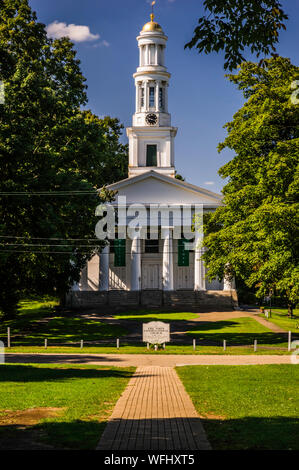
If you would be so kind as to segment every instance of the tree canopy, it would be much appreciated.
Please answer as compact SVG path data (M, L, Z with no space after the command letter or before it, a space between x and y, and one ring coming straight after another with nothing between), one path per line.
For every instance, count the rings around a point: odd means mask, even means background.
M298 253L298 197L299 175L298 166L299 144L299 107L292 98L292 85L299 77L299 67L292 65L289 59L277 57L265 61L264 68L253 62L242 63L239 73L228 75L229 80L235 84L242 90L247 101L226 126L228 134L224 142L219 145L219 151L227 147L233 150L235 154L234 158L220 169L219 174L228 181L224 188L223 206L208 216L205 225L207 253L205 257L210 277L232 275L244 280L247 286L256 288L259 296L268 294L270 288L281 294L285 294L291 303L298 302L299 284Z
M7 313L14 310L19 296L24 289L37 290L41 293L56 291L61 297L78 277L82 267L95 251L101 248L101 243L95 239L94 230L96 221L94 215L95 207L102 200L96 190L104 185L125 177L127 161L127 147L119 142L122 127L117 119L107 117L101 119L81 107L87 104L86 86L73 45L68 38L53 41L47 37L44 24L39 23L27 0L0 0L1 23L0 34L0 78L5 83L5 103L0 106L0 164L1 168L0 191L0 245L0 278L1 288L0 309Z
M185 48L191 48L195 47L199 53L204 52L206 53L224 51L225 55L224 69L233 70L238 65L245 60L244 56L246 49L258 57L262 54L267 55L276 51L275 46L278 42L279 36L279 32L282 28L286 30L285 21L289 18L282 9L281 4L278 0L204 0L203 4L207 14L199 18L197 27L195 28L194 35L190 42L185 45Z

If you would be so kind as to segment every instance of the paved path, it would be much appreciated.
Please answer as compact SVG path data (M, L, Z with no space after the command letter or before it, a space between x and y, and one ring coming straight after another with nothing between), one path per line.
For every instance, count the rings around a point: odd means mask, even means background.
M271 364L291 364L290 355L194 355L186 355L132 354L54 354L46 353L42 354L12 353L5 353L5 363L40 363L63 364L89 364L105 366L113 366L124 367L153 366L172 367L184 365L238 365Z
M153 366L147 367L143 366L138 368L121 397L117 403L105 429L97 448L99 450L206 450L211 448L198 415L190 398L173 368Z
M272 331L278 333L287 333L287 331L281 328L275 324L265 318L261 317L256 313L250 313L249 316L253 318L259 323Z

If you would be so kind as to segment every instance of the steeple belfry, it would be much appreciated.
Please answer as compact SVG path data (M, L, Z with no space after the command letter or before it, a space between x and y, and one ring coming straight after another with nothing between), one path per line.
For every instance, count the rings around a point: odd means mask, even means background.
M127 134L129 138L129 177L152 170L171 176L175 176L174 161L174 138L178 130L171 126L171 117L168 111L168 87L170 76L165 65L165 52L167 37L158 23L154 21L154 13L150 15L151 20L143 26L142 30L137 38L139 50L139 65L134 75L136 91L136 106L133 118L133 126L127 129Z

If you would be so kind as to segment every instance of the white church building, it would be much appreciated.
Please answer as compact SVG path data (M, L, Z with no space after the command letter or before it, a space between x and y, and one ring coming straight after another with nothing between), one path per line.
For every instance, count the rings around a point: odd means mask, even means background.
M168 90L170 75L165 65L165 53L167 38L159 24L155 22L153 13L150 22L145 24L137 38L139 50L139 66L133 76L136 88L136 110L133 116L132 127L126 128L129 141L129 167L128 178L106 187L116 192L115 202L111 203L125 214L121 222L119 212L115 239L110 239L102 252L91 259L83 270L80 281L67 296L67 304L74 307L98 307L106 305L128 307L148 306L153 307L165 306L214 307L219 306L231 308L237 305L237 296L233 284L228 280L210 282L206 277L206 271L202 257L204 246L195 242L191 251L182 229L185 224L183 208L189 208L192 220L199 207L203 213L214 210L222 203L220 195L176 178L174 143L178 128L172 126L168 105ZM122 235L129 226L140 206L146 209L143 213L144 225L142 231ZM160 215L151 231L151 222L150 209L163 206L170 208L170 217L166 223Z

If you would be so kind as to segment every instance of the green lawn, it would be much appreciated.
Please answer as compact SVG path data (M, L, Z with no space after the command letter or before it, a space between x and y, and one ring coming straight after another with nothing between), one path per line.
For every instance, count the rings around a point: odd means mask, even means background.
M267 328L256 321L255 319L247 317L241 317L241 318L225 320L216 322L211 322L197 323L198 328L187 333L188 335L198 339L203 344L211 344L216 345L223 342L224 338L227 342L227 345L235 346L242 345L252 345L255 339L257 340L259 345L264 345L282 347L287 347L287 336L284 334L278 334L271 331Z
M7 326L11 327L11 352L94 353L110 353L155 354L153 350L148 351L141 342L127 343L122 337L130 331L131 320L140 322L140 341L141 339L141 323L156 320L172 323L171 330L175 330L185 332L183 344L179 343L175 335L171 336L172 342L163 350L156 352L160 354L223 354L223 339L227 342L226 354L254 354L253 345L255 338L258 342L258 354L287 354L287 335L274 333L253 319L245 317L215 322L191 322L199 315L191 312L178 312L155 310L128 311L124 313L115 315L116 319L130 320L124 324L127 329L118 325L112 325L107 322L85 317L73 312L65 312L61 313L56 309L57 303L56 299L47 298L43 300L25 300L21 302L18 317L12 320L0 323L0 340L7 344ZM121 347L119 351L115 347L116 338L120 338ZM194 337L197 341L197 350L193 352L192 343ZM48 350L44 349L44 340L48 339ZM79 348L81 339L84 340L84 349ZM299 339L299 330L297 330L298 335L293 335L293 339Z
M100 339L115 338L126 334L126 330L116 325L111 325L95 320L80 318L73 313L67 316L66 314L58 315L54 308L58 303L54 300L39 301L29 300L21 301L18 315L15 319L7 321L2 321L0 327L0 339L6 343L7 327L11 327L11 345L27 345L42 346L47 338L49 344L57 343L64 344L78 342L82 339L86 341L95 341Z
M34 441L42 442L53 445L58 448L62 447L78 449L94 449L99 439L107 420L114 406L132 375L134 368L123 368L76 365L68 366L64 365L58 366L48 365L0 365L0 394L1 398L0 423L0 442L7 439L16 441L33 436ZM29 426L15 423L20 411L34 408L52 408L57 409L57 416L43 418L40 422ZM9 413L3 411L9 409Z
M126 319L138 321L142 322L159 321L163 321L167 322L176 321L192 320L198 317L198 314L189 312L166 312L155 310L137 310L139 311L119 313L113 316L117 319Z
M291 331L295 333L299 333L299 309L294 309L293 313L295 317L291 319L291 318L287 316L287 309L279 308L272 308L271 311L271 316L268 320L286 331ZM264 318L266 318L264 314L259 315Z
M179 354L188 355L192 354L199 355L209 354L214 355L239 355L256 354L261 355L265 354L284 355L290 354L287 350L287 344L282 342L283 348L276 346L278 345L262 346L258 345L257 352L254 353L253 344L246 347L238 346L227 346L225 353L222 345L216 346L207 346L197 345L196 350L193 350L192 341L185 345L167 344L165 349L160 349L156 352L153 347L148 351L146 345L139 343L133 344L120 341L120 350L113 344L102 346L90 346L80 349L79 343L77 347L59 347L51 346L47 348L34 346L19 346L6 349L5 352L10 353L24 353L68 354L144 354L148 355L155 354L165 355L172 354Z
M299 450L299 420L298 416L299 402L299 367L292 365L261 365L257 366L198 366L178 367L177 371L199 414L202 418L204 427L213 449L218 450L228 449L233 450L242 449L261 450L268 449L281 450L293 449Z

